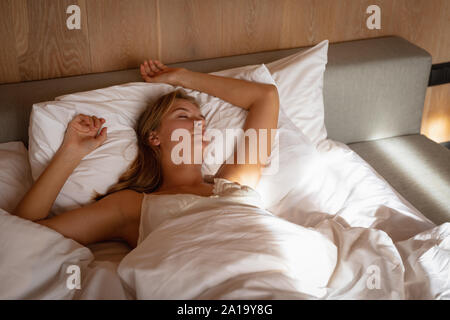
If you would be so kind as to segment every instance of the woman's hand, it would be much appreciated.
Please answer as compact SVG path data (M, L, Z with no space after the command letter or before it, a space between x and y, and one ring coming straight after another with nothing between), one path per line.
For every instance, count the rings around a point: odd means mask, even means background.
M184 68L172 68L168 67L159 61L157 60L149 60L140 65L140 69L141 75L145 82L152 83L165 83L176 86L179 85L177 81L180 74L187 70Z
M71 152L78 156L84 157L102 144L107 139L107 127L103 128L97 136L99 128L105 123L105 118L98 118L94 116L88 116L83 114L79 114L68 124L63 142L60 148L67 152Z

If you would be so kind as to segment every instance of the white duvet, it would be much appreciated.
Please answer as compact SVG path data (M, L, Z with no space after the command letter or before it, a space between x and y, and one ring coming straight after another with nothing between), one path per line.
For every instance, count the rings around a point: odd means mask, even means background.
M93 251L47 228L10 215L2 210L0 214L0 298L55 299L100 299L105 298L128 299L138 298L143 299L450 299L450 222L436 226L396 193L372 168L345 145L328 140L321 147L321 160L311 174L308 184L302 182L268 213L255 208L233 206L218 210L209 210L165 222L154 231L135 249L129 252L123 250L110 260L94 256ZM80 266L80 289L72 288L67 282L71 275L67 268L72 265Z

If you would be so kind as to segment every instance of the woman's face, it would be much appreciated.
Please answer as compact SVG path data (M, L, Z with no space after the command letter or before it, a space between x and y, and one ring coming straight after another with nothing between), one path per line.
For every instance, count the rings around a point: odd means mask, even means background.
M204 140L205 132L205 118L201 113L199 108L188 100L184 99L176 99L168 111L162 118L160 127L156 132L157 139L153 140L153 145L159 145L163 155L177 156L177 154L181 157L188 156L183 153L189 151L191 164L198 160L202 161L205 149L209 142ZM176 152L172 153L172 149L178 145ZM183 140L189 136L190 141ZM193 159L196 152L198 158ZM185 150L190 148L190 150Z

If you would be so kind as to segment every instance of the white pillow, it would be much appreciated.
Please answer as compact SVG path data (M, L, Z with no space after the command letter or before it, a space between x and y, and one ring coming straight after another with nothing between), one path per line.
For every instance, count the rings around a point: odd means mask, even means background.
M30 160L33 176L36 180L48 164L62 142L67 124L76 114L81 113L105 118L108 129L108 137L105 143L84 158L65 184L53 205L52 212L57 214L89 203L94 190L103 194L129 166L136 156L137 148L134 126L139 116L145 109L148 101L155 101L158 97L175 89L179 89L194 97L199 104L206 119L207 127L220 129L231 128L241 128L244 123L247 111L232 105L218 98L193 90L162 84L131 83L102 89L66 95L58 98L54 101L34 104L31 116L29 133L30 141ZM263 176L258 187L267 208L276 203L293 187L296 177L300 176L302 171L307 169L306 165L308 157L313 157L316 151L309 141L289 120L284 114L280 113L279 124L282 128L279 133L279 149L279 159L273 158L274 165L278 159L279 174ZM214 74L265 83L274 83L265 65L256 65L215 72ZM201 168L204 175L214 174L220 165L205 165ZM213 144L209 145L208 153L213 152Z
M286 114L299 129L317 146L328 137L324 122L323 81L324 77L324 73L328 59L328 40L324 40L315 46L306 50L267 64L269 70L278 87L280 97L281 107Z
M12 212L31 186L33 182L31 175L30 165L28 159L28 152L22 141L14 141L0 144L0 207L8 212Z

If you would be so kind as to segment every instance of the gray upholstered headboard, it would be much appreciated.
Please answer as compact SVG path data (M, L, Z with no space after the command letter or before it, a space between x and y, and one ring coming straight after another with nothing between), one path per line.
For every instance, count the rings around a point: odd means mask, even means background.
M372 140L400 135L419 133L425 96L431 64L431 56L424 50L399 37L392 36L330 44L324 82L325 122L329 138L346 143ZM16 141L21 140L28 146L28 124L32 105L38 102L52 100L57 96L68 93L90 90L128 82L141 81L138 69L85 75L55 79L0 85L0 142ZM287 49L172 64L168 66L182 66L194 71L209 72L251 64L268 63L310 47Z

